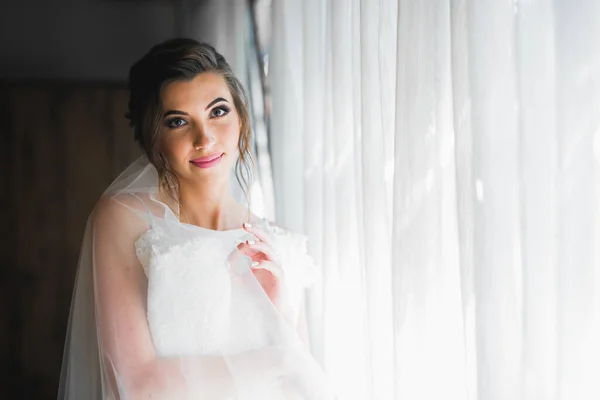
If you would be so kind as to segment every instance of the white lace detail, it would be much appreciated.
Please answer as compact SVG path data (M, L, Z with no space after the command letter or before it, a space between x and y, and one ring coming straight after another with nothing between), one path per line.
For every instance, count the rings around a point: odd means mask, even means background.
M135 243L136 253L148 278L147 316L150 330L157 353L161 356L170 356L184 354L213 354L217 349L235 352L265 345L268 335L261 329L261 316L255 314L253 309L244 303L244 294L232 289L228 258L237 245L254 236L242 231L209 232L180 244L159 228L149 228ZM280 256L286 275L286 283L298 297L303 288L314 281L316 274L316 267L311 257L306 254L306 237L276 228L269 228L274 248ZM253 322L244 326L242 335L239 328L243 322L238 314L234 320L229 313L231 309L243 310L243 320Z
M303 288L311 286L318 278L318 270L313 258L307 253L307 237L301 234L285 230L278 227L269 226L268 228L273 242L273 246L276 250L281 260L282 266L286 274L286 280L288 285Z

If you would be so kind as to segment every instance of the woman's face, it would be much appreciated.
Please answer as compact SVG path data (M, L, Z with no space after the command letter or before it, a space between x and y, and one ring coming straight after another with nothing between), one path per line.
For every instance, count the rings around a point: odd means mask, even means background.
M182 184L211 180L229 179L230 171L236 160L238 153L238 145L241 123L226 81L220 74L206 72L200 74L190 81L176 81L165 86L161 93L163 113L159 129L159 144L161 152L168 162L171 171L176 174Z

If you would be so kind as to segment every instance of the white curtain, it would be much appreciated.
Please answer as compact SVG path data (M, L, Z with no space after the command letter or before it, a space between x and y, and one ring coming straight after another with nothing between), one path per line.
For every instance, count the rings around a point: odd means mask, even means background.
M572 400L600 398L600 36L600 2L592 0L421 0L273 0L272 42L268 80L272 91L271 145L277 221L309 235L309 249L323 269L322 282L310 292L308 304L313 350L337 388L340 400L443 399L512 400Z

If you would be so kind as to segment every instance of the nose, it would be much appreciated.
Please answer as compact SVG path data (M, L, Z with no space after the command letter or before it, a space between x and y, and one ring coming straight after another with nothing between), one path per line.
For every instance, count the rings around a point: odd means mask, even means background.
M201 149L207 149L211 147L215 144L216 141L214 137L209 132L202 130L198 130L194 138L194 148L198 150Z

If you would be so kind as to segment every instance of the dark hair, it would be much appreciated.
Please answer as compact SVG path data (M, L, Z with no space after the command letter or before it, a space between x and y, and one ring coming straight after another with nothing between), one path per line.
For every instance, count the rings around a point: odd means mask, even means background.
M126 116L134 130L134 137L158 172L160 189L176 200L179 182L176 175L170 170L167 161L161 154L158 145L159 125L162 113L161 90L168 84L175 81L190 81L202 72L213 72L221 75L226 81L241 122L241 129L238 143L239 157L236 163L236 177L245 194L247 200L249 200L249 187L254 161L251 152L251 130L247 96L243 87L224 58L211 45L183 38L169 40L152 47L149 52L132 66L129 73L129 81L130 99Z

